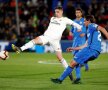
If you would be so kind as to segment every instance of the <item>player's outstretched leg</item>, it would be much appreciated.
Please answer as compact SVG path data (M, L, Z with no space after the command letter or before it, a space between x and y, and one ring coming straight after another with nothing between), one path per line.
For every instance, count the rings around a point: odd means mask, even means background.
M68 66L64 71L60 77L61 78L56 79L58 78L54 79L51 79L52 82L55 83L61 84L64 79L68 76L69 76L73 69L72 67Z
M20 53L21 51L21 49L20 48L13 44L12 43L12 48L16 53Z
M63 57L62 55L62 51L60 50L61 51L56 51L56 55L58 59L65 69L68 67L68 63L66 61ZM70 80L73 81L73 77L72 72L69 76Z
M63 81L66 77L70 75L74 68L77 64L77 62L73 60L72 62L71 60L70 66L67 67L62 74L58 79L52 79L50 80L54 83L58 83L58 84L63 82Z
M42 44L42 39L41 41L40 37L38 37L34 39L25 44L21 47L18 47L13 44L12 43L12 48L16 53L20 53L20 52L28 49L31 48L36 44Z

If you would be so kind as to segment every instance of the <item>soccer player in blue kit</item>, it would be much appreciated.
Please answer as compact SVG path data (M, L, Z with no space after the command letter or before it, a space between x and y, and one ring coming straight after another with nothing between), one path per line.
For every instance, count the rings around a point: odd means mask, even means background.
M94 23L95 21L94 16L90 15L87 15L85 18L85 19L84 23L87 29L87 44L79 47L73 48L70 49L77 50L81 49L74 57L74 59L70 62L70 66L67 67L69 68L66 68L60 77L56 79L51 79L52 82L56 83L61 84L66 77L70 75L70 74L73 70L76 65L79 64L84 64L82 63L87 62L92 59L92 60L96 59L99 55L101 51L101 35L100 31L105 35L108 40L108 32L105 30L106 29Z
M82 31L80 32L78 32L76 27L72 27L71 31L74 38L73 39L72 48L81 46L85 44L86 42L86 26L85 28L84 23L83 12L81 8L78 8L75 10L76 18L74 21L75 22L82 26ZM78 64L75 68L76 74L76 79L73 81L76 82L78 80L80 80L80 75L81 77L80 72L80 67L82 66ZM74 55L80 51L81 50L72 50L73 56L76 56ZM84 63L85 69L85 71L88 71L88 64L86 63ZM66 51L69 51L71 47L70 47L66 49L68 50Z

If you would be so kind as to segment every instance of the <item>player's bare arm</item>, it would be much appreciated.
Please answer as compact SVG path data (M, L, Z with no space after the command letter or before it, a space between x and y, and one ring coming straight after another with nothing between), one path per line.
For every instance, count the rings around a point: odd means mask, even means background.
M66 51L69 52L70 52L74 50L80 50L86 47L87 47L87 43L84 44L84 45L77 47L73 47L75 48L71 47L67 48Z
M105 28L104 28L100 26L98 26L97 30L101 31L106 37L108 40L108 33Z

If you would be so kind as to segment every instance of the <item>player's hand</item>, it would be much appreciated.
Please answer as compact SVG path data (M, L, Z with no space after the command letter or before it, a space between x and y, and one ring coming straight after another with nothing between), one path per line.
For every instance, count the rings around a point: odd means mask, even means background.
M72 47L70 47L65 50L68 52L69 52L73 51Z
M80 29L78 30L77 31L77 32L81 32L83 30Z

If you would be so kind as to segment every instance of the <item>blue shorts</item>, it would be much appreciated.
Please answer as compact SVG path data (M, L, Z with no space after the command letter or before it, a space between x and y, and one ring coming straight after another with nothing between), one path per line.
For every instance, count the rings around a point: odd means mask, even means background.
M96 59L99 55L100 53L97 51L88 47L85 48L81 50L77 53L76 54L74 57L74 60L79 64L83 64L89 60L92 59Z
M75 54L79 52L79 50L75 50L71 52L73 53L72 54L75 56Z

